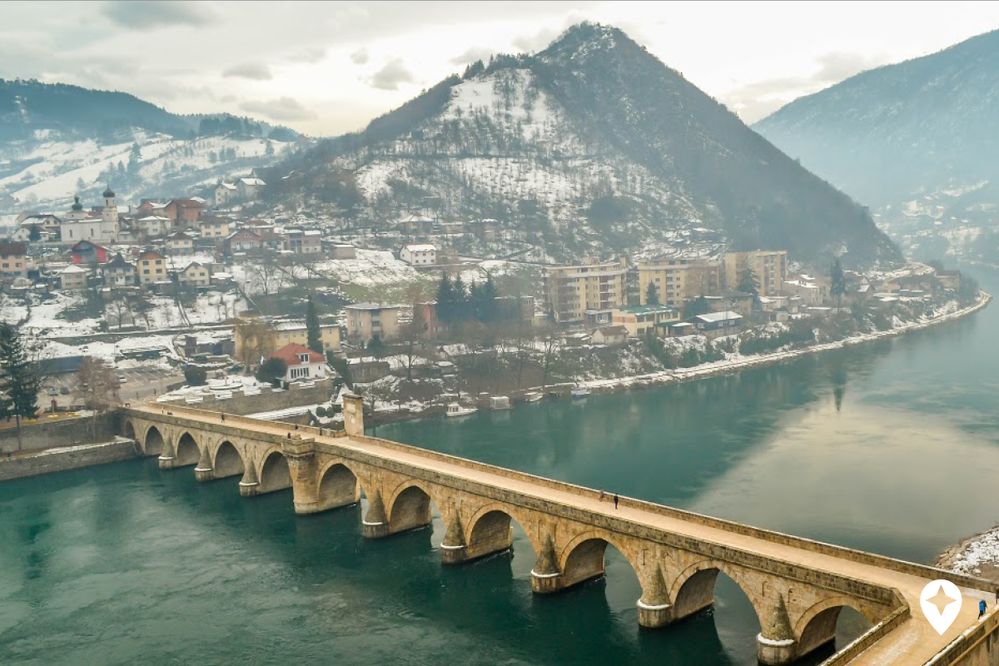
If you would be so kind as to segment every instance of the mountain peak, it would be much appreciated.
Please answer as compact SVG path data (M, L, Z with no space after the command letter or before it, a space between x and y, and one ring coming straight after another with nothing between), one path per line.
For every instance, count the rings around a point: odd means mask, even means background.
M329 191L330 201L344 206L361 202L354 212L374 225L391 224L399 212L435 203L437 216L454 219L498 218L512 225L519 243L543 244L548 256L567 259L617 252L639 253L678 249L717 251L722 242L739 249L788 249L794 259L823 265L835 254L856 265L898 258L897 251L860 207L779 152L723 107L613 26L582 22L570 28L544 50L532 56L496 56L488 65L445 80L398 109L373 121L364 132L331 141L269 180L278 181L291 169L299 174L289 186L304 194L316 183L329 183L329 170L350 174L357 189Z
M614 52L623 46L637 47L637 44L618 28L604 24L588 22L581 22L568 28L546 48L537 54L537 58L548 59L560 59L567 58L584 59L598 54L606 55Z

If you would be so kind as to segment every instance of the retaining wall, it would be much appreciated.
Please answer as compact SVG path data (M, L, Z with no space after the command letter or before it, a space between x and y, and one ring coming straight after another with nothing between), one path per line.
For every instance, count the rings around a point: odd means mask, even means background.
M69 470L84 467L132 459L138 456L136 444L132 440L119 439L114 441L96 444L89 444L59 448L8 458L0 458L0 481Z

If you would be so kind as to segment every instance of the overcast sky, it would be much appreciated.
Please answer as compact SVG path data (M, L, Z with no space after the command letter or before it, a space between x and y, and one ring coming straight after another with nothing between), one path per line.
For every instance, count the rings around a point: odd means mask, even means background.
M29 78L126 91L178 113L225 111L267 119L315 135L331 135L362 128L370 119L393 108L475 59L501 52L532 52L542 48L566 27L583 19L617 25L668 65L751 122L800 95L816 91L864 69L929 53L999 26L999 3L714 3L542 2L530 3L416 2L384 3L96 2L44 3L0 2L0 78Z

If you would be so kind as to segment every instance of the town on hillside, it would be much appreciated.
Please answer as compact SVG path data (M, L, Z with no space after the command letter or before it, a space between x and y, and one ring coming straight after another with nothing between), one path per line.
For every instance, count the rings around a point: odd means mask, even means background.
M38 377L36 412L25 417L49 418L143 400L203 405L264 418L323 424L340 419L340 393L347 387L363 396L376 421L430 413L457 415L550 398L581 398L590 392L681 379L694 373L725 371L747 361L838 341L846 343L926 323L974 304L980 295L973 281L941 265L911 264L889 271L853 271L834 260L824 266L795 264L785 248L733 249L704 232L633 256L582 257L572 263L551 263L542 247L523 246L515 226L498 219L454 220L421 211L404 211L385 229L359 228L330 215L269 213L258 201L265 182L252 174L222 181L190 197L122 203L109 185L98 202L67 197L67 211L23 211L0 243L3 320L16 331Z

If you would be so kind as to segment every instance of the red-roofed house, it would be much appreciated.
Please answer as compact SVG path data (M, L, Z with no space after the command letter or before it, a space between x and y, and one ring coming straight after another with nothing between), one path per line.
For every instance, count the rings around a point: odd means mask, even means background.
M295 343L290 343L272 353L269 358L280 358L286 363L287 369L283 380L288 381L320 379L327 377L328 370L325 357L303 345Z

